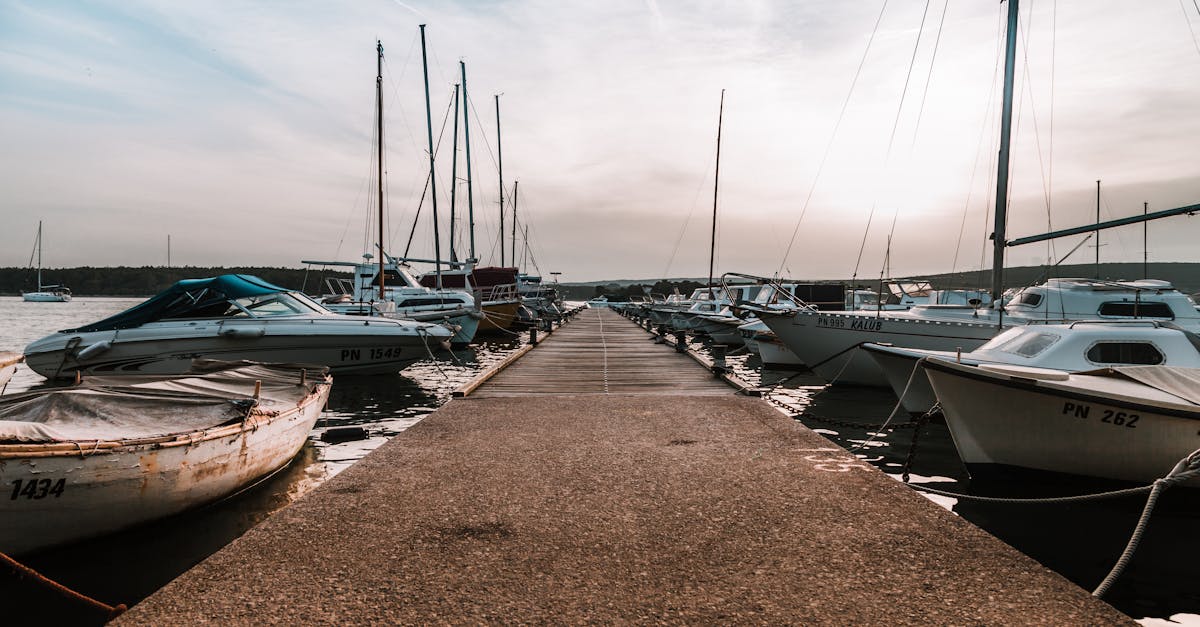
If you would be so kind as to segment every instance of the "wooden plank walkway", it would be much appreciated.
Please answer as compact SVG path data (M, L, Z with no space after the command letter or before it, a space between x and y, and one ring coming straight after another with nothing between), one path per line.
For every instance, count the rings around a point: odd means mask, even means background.
M597 308L583 311L543 340L536 348L523 356L514 364L497 374L471 394L472 398L543 395L606 394L639 395L731 395L735 390L688 357L664 344L655 344L647 333L629 320L606 308Z

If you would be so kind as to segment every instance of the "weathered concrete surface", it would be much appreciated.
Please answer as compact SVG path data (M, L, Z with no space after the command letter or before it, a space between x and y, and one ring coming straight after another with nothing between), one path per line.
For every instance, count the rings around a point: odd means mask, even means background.
M757 400L734 397L597 396L467 399L450 403L131 609L118 624L639 623L911 624L1124 624L1132 621L1056 574L916 494Z

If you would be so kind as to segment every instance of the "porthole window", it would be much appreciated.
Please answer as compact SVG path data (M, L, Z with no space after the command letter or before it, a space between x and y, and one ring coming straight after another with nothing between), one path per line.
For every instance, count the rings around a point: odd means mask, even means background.
M1144 342L1098 342L1088 349L1086 356L1090 362L1104 364L1155 365L1163 363L1164 357L1160 351L1152 344Z
M1138 317L1174 319L1173 311L1167 303L1159 302L1148 302L1121 301L1103 303L1098 312L1100 316L1113 317Z

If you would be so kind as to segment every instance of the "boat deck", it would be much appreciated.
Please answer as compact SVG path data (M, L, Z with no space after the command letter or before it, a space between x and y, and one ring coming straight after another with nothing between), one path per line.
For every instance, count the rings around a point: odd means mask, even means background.
M757 399L711 391L679 393L683 381L709 372L685 357L634 376L627 393L599 389L579 373L595 367L597 349L577 346L581 365L574 367L565 346L582 343L583 330L636 328L611 311L585 312L467 398L455 399L295 503L276 514L118 618L117 624L615 623L940 624L1132 624L1131 620L1055 573L895 481ZM641 350L657 359L664 349L639 330ZM656 395L648 377L670 375ZM516 396L521 379L540 392ZM543 388L561 379L557 395Z

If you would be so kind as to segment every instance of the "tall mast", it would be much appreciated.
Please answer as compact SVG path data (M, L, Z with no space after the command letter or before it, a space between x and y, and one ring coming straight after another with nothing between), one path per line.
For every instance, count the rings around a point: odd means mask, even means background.
M38 285L37 290L42 292L42 276L41 272L42 266L42 221L39 220L39 226L35 244L37 249L37 283Z
M499 200L500 212L499 244L500 254L500 267L505 267L505 254L503 238L504 232L504 192L501 141L500 115L499 102L499 94L495 94L495 101L496 118L497 130L497 148L499 180L499 192L500 196Z
M457 158L459 118L459 84L454 84L454 116L452 162L452 184L450 198L449 243L449 254L451 262L457 262L457 257L455 251L455 218L457 179Z
M469 131L469 115L470 109L468 97L465 69L465 62L460 60L460 64L462 83L463 120L465 151L467 174L467 186L470 240L469 258L473 260L477 259L475 244L475 224L474 220L471 165Z
M1100 270L1100 237L1098 228L1095 232L1095 278L1099 279L1101 275ZM1096 180L1096 223L1098 226L1100 222L1101 188L1101 180Z
M1000 145L998 160L998 168L996 202L993 235L993 245L992 294L993 300L1000 302L1003 292L1003 279L1004 255L1006 244L1006 218L1008 183L1010 160L1010 143L1016 39L1018 23L1018 0L1006 0L1009 4L1006 40L1005 67Z
M377 93L377 179L378 207L379 265L378 278L379 300L385 300L385 277L384 228L383 160L383 109L382 86L382 71L383 49L381 41L377 40L377 77L376 81Z
M722 121L723 121L723 103L725 90L723 88L721 92L718 125L715 172L714 177L714 195L713 210L712 231L710 245L710 258L708 284L709 294L710 300L714 300L713 283L715 252L715 242L717 222L717 218L720 150Z
M425 97L427 116L427 127L430 179L430 193L432 204L432 215L434 230L435 260L436 288L442 289L440 246L440 238L438 220L434 149L433 147L431 113L428 73L426 54L425 25L421 23L420 27L422 50L422 59L424 75Z
M514 182L514 191L512 197L512 202L513 206L512 213L512 256L511 256L514 266L518 265L517 262L517 243L518 239L517 234L517 196L519 180Z

